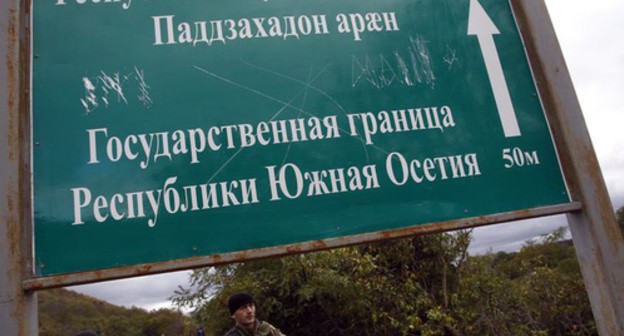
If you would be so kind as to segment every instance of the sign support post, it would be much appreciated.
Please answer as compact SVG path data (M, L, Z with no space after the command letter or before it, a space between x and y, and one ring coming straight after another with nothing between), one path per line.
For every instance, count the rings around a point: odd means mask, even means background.
M583 206L581 211L568 213L567 217L575 248L598 329L600 335L624 335L624 243L591 141L586 126L577 97L547 10L544 1L520 0L512 1L521 30L525 35L525 41L536 79L539 85L567 181L573 200L582 202Z
M25 15L23 10L24 2L17 0L0 1L0 57L4 63L0 70L0 273L0 325L4 334L22 336L38 334L37 311L37 295L33 292L26 292L23 288L23 281L30 274L29 270L30 228L29 209L30 187L28 170L29 154L27 136L29 128L25 100L27 90L22 90L28 86L25 74L27 64L26 59Z

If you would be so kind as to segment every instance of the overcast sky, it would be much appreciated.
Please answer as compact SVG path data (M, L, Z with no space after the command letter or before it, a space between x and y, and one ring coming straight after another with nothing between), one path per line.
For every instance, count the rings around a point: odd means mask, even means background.
M616 209L624 204L624 123L624 38L624 21L621 17L624 12L624 0L601 0L589 2L584 0L546 0L565 58L573 80L613 204ZM173 273L71 287L71 289L102 299L117 305L142 307L148 310L171 306L168 298L178 286L187 284L188 272ZM481 253L491 250L518 250L526 240L549 233L558 227L566 224L564 215L498 225L475 230L471 253Z

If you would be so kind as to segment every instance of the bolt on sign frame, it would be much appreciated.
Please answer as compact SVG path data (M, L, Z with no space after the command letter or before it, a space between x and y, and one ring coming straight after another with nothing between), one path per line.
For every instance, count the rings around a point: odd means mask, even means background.
M2 201L0 213L0 263L4 272L0 278L0 322L16 335L36 334L35 290L270 257L556 214L566 213L600 333L613 336L624 332L624 246L574 90L543 1L490 0L438 1L298 1L296 6L288 0L232 2L228 1L131 1L117 0L80 3L72 0L9 1L1 3L3 78L0 152Z

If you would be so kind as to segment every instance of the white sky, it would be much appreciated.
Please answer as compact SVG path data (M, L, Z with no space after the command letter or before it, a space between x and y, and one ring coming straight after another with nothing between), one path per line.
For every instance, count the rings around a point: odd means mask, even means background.
M624 21L621 17L624 13L624 1L620 0L546 0L566 61L574 83L615 210L624 204L624 113L622 109L624 105ZM102 299L117 305L142 307L149 310L170 306L168 298L179 285L187 286L188 272L176 272L167 274L151 276L72 287L71 289ZM471 253L482 253L489 250L517 250L526 240L551 232L558 227L566 224L565 217L555 216L547 218L496 225L475 230Z

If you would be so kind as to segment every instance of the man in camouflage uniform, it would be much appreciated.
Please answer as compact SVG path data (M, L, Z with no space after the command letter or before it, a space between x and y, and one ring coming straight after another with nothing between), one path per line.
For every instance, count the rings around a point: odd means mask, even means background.
M226 333L225 336L286 336L280 332L281 331L268 323L256 319L255 300L249 293L234 293L229 297L228 304L231 316L236 322L235 326Z

